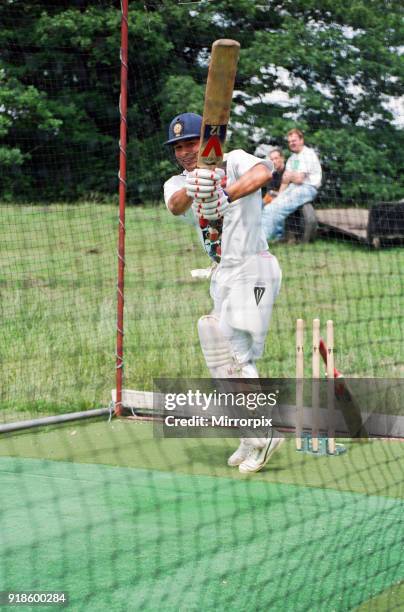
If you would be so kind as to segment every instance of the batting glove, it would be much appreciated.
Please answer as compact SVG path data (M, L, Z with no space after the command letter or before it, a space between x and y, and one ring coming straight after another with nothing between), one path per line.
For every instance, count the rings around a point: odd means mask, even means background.
M207 169L195 169L193 172L189 173L186 179L186 194L193 199L202 199L212 197L220 183L224 175L224 171L220 169L211 170Z
M194 200L192 206L194 212L199 219L217 220L222 218L231 205L231 201L227 193L221 188L217 188L214 194L208 199L201 199L199 198Z

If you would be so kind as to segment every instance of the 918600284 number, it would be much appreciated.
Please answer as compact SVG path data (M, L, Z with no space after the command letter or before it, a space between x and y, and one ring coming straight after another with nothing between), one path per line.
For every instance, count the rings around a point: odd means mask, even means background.
M26 605L33 606L37 605L44 606L66 606L68 603L68 596L66 592L60 591L44 592L46 591L0 591L0 606L22 606Z

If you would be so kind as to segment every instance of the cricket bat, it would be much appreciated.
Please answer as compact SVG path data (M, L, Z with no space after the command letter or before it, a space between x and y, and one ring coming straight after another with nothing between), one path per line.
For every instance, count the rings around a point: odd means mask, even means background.
M219 39L213 43L206 85L201 136L201 142L198 154L197 167L202 168L213 169L220 166L223 159L223 151L229 119L240 46L237 41L229 39Z
M341 408L350 435L355 438L368 438L368 434L362 420L361 412L346 382L342 373L334 367L334 377L336 380L334 389L335 391L335 395ZM323 339L320 339L319 348L321 356L326 366L327 366L328 356L328 349Z

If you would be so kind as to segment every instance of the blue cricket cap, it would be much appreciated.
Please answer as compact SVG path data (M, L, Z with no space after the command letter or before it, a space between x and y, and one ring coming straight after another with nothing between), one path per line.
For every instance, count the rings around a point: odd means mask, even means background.
M202 123L202 118L200 115L193 113L184 113L174 117L169 126L168 133L168 140L163 144L167 145L171 145L183 140L187 140L195 138L200 138Z

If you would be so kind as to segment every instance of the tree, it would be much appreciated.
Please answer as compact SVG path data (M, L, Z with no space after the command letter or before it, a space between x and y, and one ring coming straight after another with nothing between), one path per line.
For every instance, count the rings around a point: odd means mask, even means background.
M109 193L116 185L117 136L119 123L117 103L119 94L119 12L109 1L43 2L38 1L26 2L8 0L0 9L0 127L3 144L0 149L0 162L2 170L2 196L12 198L20 196L28 199L66 198L75 197L96 191Z
M402 164L402 133L387 103L399 97L402 60L398 49L402 38L400 4L397 0L219 0L178 4L177 0L130 0L128 195L133 202L161 198L161 182L167 177L170 161L162 145L166 135L166 126L174 114L186 110L201 111L210 47L214 39L224 37L239 39L241 47L229 146L242 146L253 152L258 143L284 144L285 132L296 124L305 131L308 143L318 148L327 177L322 192L323 199L348 203L399 197L399 169ZM0 162L4 176L2 191L25 195L35 192L50 197L72 197L94 191L111 194L116 188L119 78L119 2L113 0L33 1L9 1L0 7L0 81L0 132L4 143L0 151Z

